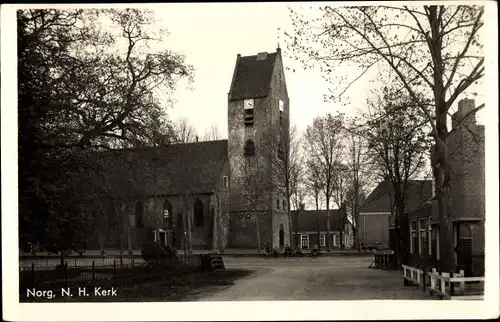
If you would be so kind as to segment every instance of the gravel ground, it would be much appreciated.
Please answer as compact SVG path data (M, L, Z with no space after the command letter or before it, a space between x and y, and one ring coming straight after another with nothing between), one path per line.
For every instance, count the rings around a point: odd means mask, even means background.
M224 258L227 269L236 268L246 268L254 270L253 274L237 281L232 286L216 290L212 289L209 294L198 297L197 300L225 301L230 300L348 300L409 299L432 300L430 296L414 287L404 287L401 275L397 272L368 268L372 261L372 257L324 257L320 258L265 259L251 258Z

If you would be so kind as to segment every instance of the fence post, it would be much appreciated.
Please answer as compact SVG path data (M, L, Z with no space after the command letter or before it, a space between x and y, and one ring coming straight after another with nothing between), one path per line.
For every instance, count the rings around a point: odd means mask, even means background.
M92 265L92 281L95 281L95 260L93 260Z
M35 267L34 263L32 263L31 272L31 281L33 287L35 283Z
M116 285L116 259L114 260L113 269L113 284Z
M77 261L75 256L74 261L74 266L76 269L77 265Z
M465 281L461 281L460 284L460 292L463 296L465 293ZM461 277L465 277L464 272L464 270L460 270L459 275Z
M425 293L426 289L426 280L427 270L426 266L423 266L422 280L423 290Z
M449 278L450 276L450 274L445 272L442 273L441 286L441 292L447 294L449 293L446 293L446 282L445 278Z
M436 281L434 276L432 275L430 277L430 289L431 287L430 291L431 291L435 290L436 286ZM434 268L432 268L432 274L434 274L436 273L436 269Z
M68 273L67 275L68 271L67 273L68 267L68 263L67 261L64 265L64 269L63 267L64 272L65 286L66 288L68 285L68 279L67 277Z

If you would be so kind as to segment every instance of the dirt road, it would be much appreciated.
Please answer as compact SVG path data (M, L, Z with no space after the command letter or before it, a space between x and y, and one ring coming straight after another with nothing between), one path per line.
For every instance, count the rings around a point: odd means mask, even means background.
M215 290L211 293L197 299L199 300L225 301L230 300L359 300L382 299L415 299L428 300L432 299L421 290L418 290L414 287L404 287L402 278L398 272L368 268L373 257L339 257L275 259L241 258L225 258L224 260L227 268L248 268L254 270L254 273L247 277L239 280L233 285L225 289Z

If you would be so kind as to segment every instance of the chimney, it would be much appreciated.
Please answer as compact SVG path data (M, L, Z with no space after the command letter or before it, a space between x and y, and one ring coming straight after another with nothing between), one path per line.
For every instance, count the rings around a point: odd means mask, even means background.
M473 99L468 99L467 98L460 100L458 103L458 110L454 115L453 113L452 122L452 128L455 128L458 124L460 122L463 120L462 124L476 124L476 118L475 113L469 114L475 107L475 100ZM467 117L465 120L463 118Z
M197 142L199 141L199 137L197 135L195 138L196 143Z

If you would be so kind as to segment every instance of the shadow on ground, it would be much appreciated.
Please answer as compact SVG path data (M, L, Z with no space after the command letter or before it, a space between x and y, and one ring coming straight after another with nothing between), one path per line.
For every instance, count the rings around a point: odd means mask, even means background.
M116 287L116 296L95 296L94 291L95 287L99 287L99 285L86 289L90 296L56 297L50 300L46 299L39 299L35 302L140 302L185 301L194 300L199 296L232 286L236 280L249 276L255 272L253 270L243 269L227 269L229 270L204 273L193 273L171 278L165 281L132 284ZM107 289L108 287L102 287Z

